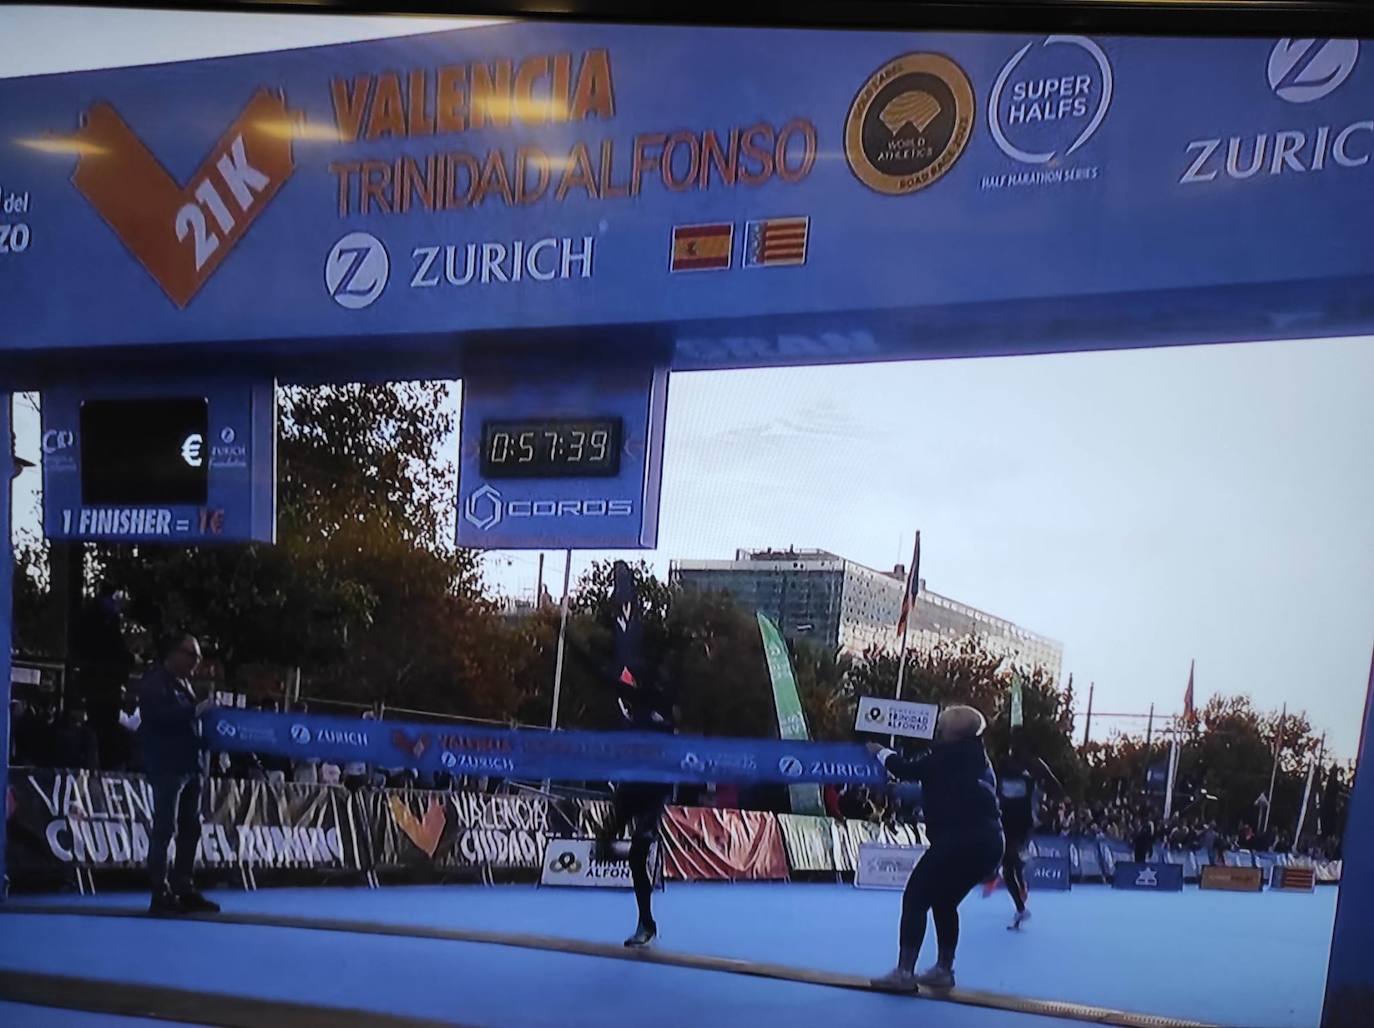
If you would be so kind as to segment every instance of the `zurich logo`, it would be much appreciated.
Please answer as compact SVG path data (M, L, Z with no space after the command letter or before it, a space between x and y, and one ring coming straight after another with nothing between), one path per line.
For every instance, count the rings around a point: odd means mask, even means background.
M232 427L224 427L220 433L220 440L225 445L230 445L235 441L236 433Z
M693 753L689 752L684 757L681 762L681 768L685 771L702 771L705 767L704 763Z
M1341 86L1354 70L1359 56L1359 42L1355 40L1321 39L1285 39L1276 43L1271 52L1267 69L1268 84L1278 97L1290 103L1307 103L1324 98Z
M489 485L484 485L470 495L464 506L464 516L466 520L480 530L488 530L501 522L504 512L504 505L500 492Z
M369 306L379 297L385 288L389 277L389 257L383 244L376 237L364 232L356 232L346 235L337 242L329 253L325 267L325 283L330 296L343 308L356 310Z
M302 724L296 724L291 727L290 734L293 741L300 745L305 745L310 743L312 737L309 728Z
M1045 164L1079 150L1095 135L1107 114L1113 95L1113 70L1105 52L1095 41L1080 35L1050 35L1037 47L1034 41L1025 45L1005 63L991 91L988 108L989 127L997 147L1011 159L1028 164Z
M452 769L457 766L457 758L452 752L446 751L441 754L441 762L444 767Z
M227 738L232 738L237 735L237 731L234 725L225 721L219 721L216 725L216 732L221 736Z
M803 767L801 762L797 758L790 756L785 756L779 760L778 767L780 773L787 777L794 778L800 777L803 772Z

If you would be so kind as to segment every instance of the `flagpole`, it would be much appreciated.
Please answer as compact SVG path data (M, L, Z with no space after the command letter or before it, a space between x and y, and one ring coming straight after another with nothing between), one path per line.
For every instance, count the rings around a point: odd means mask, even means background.
M1322 773L1324 769L1324 754L1326 734L1324 732L1319 743L1318 751L1311 760L1308 781L1304 791L1304 798L1297 830L1292 844L1296 850L1302 827L1305 823L1309 805L1313 799L1317 799L1316 808L1313 814L1314 832L1319 838L1321 834L1320 799Z
M558 640L550 726L551 731L557 729L560 703L567 627L569 608L569 593L572 549L565 551L565 565Z
M1286 702L1283 706L1275 737L1273 762L1271 770L1271 779L1266 799L1266 805L1261 827L1261 831L1267 830L1270 821L1274 791L1276 782L1277 770L1283 735L1283 730L1286 719Z
M1326 734L1324 731L1319 746L1317 765L1317 776L1314 780L1314 792L1319 796L1323 780L1324 764L1324 757ZM1320 803L1319 798L1314 815L1315 827L1315 833L1320 837L1322 830Z
M901 630L899 646L897 679L894 699L901 700L905 669L905 656L907 649L907 642L911 619L914 613L915 599L919 594L920 586L919 572L920 549L920 530L915 535L913 558L903 598L903 606L906 610L906 616L901 619Z
M1012 673L1011 690L1009 708L1009 729L1008 737L1009 753L1014 751L1016 730L1024 724L1023 691L1024 682L1023 677L1018 670L1013 669Z
M1177 720L1171 728L1170 747L1164 811L1164 818L1166 822L1172 813L1173 796L1179 761L1178 730Z
M1306 818L1308 804L1310 800L1316 765L1315 754L1309 757L1309 763L1304 790L1292 846L1292 851L1296 852L1297 850Z
M907 645L907 636L909 629L909 618L908 624L904 625L899 644L898 670L895 693L895 698L900 700L903 688L905 665L905 656Z
M1166 822L1172 811L1172 805L1174 786L1174 779L1177 763L1177 739L1171 737L1168 768L1168 775L1164 808L1164 818Z
M1089 745L1093 708L1093 702L1095 690L1095 683L1090 681L1090 689L1088 701L1083 744L1084 750Z

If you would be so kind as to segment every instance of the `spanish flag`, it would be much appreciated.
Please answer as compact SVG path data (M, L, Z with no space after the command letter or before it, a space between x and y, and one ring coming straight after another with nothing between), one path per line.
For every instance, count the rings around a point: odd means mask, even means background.
M683 226L673 227L670 270L674 272L683 271L725 269L730 268L733 245L733 225L729 223Z

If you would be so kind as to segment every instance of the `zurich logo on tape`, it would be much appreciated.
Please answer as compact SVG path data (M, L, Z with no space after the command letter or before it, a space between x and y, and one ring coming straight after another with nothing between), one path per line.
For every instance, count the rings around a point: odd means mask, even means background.
M311 742L312 736L308 727L302 724L294 724L291 728L290 733L292 741L300 745L306 745Z
M791 756L785 756L780 759L778 764L779 772L785 776L794 778L802 776L803 771L803 766L800 760Z
M699 771L704 770L705 764L693 753L689 752L683 758L681 762L682 769L686 771Z
M443 766L450 769L456 767L457 763L457 757L451 752L446 750L441 755L441 762Z

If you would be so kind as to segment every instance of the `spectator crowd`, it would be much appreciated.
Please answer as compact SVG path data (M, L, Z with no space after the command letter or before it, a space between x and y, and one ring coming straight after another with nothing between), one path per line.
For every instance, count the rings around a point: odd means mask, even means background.
M1246 850L1290 854L1324 860L1341 860L1341 844L1338 836L1320 836L1307 830L1295 844L1291 831L1270 827L1261 831L1247 822L1228 832L1213 821L1184 812L1175 812L1166 821L1148 806L1123 800L1100 805L1077 805L1066 799L1048 805L1043 813L1039 830L1046 834L1120 842L1131 845L1148 837L1150 844L1161 843L1171 850L1203 851L1212 856L1228 850Z

